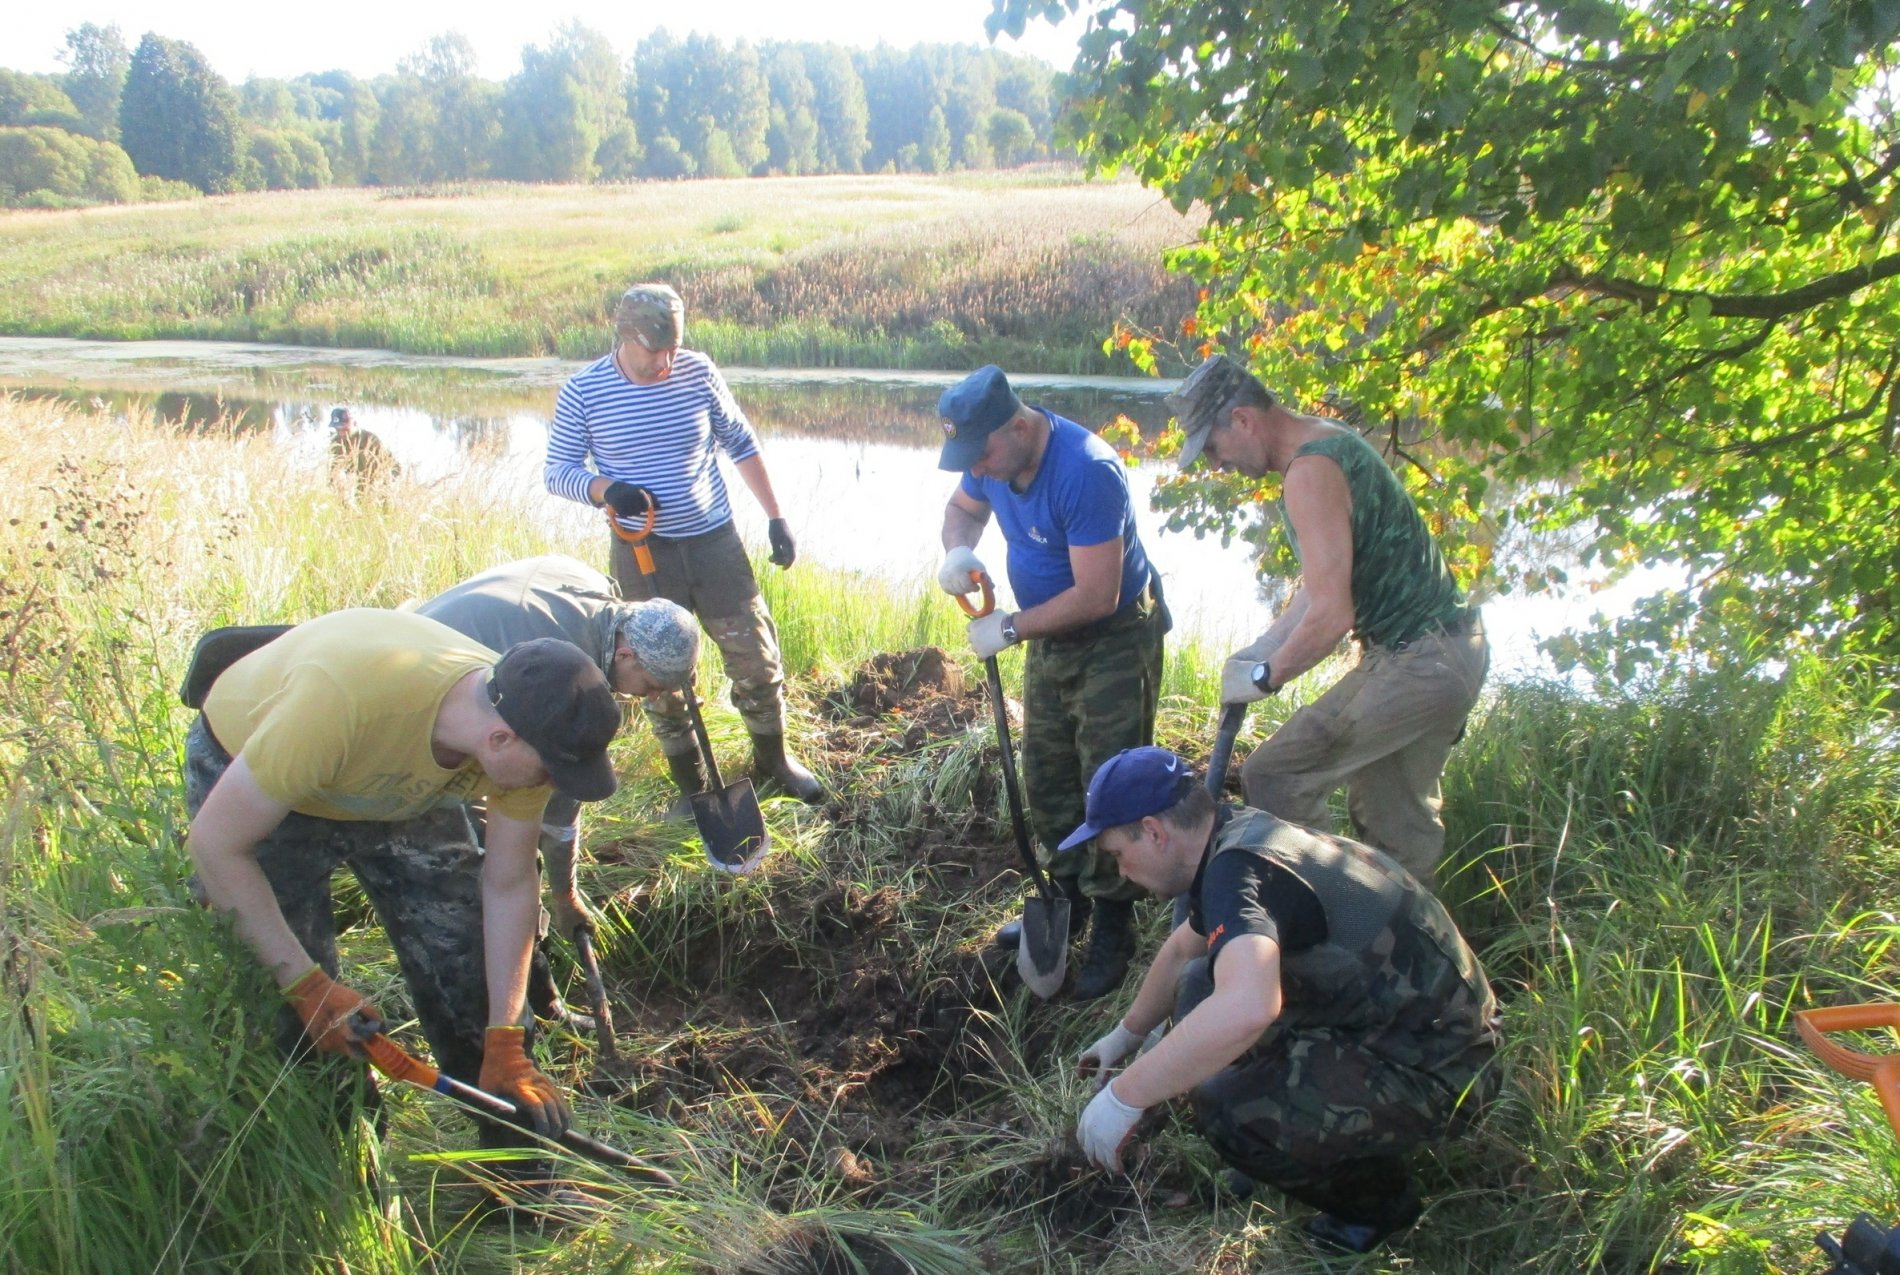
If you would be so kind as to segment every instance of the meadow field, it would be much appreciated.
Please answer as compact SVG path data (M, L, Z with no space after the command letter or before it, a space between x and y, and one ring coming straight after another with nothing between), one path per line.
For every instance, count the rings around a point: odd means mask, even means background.
M689 828L659 821L668 791L649 735L637 724L616 747L623 789L588 818L581 887L597 907L625 1066L604 1075L591 1036L553 1032L543 1062L573 1093L583 1127L672 1168L684 1190L660 1196L581 1161L567 1167L612 1205L592 1226L477 1228L459 1221L484 1170L465 1120L430 1094L390 1092L383 1139L270 1049L268 986L232 936L187 895L177 687L191 643L206 626L301 619L342 605L399 605L500 560L556 549L599 560L603 542L550 543L476 460L458 486L363 497L287 465L268 439L0 397L0 775L6 787L0 842L0 1272L1105 1272L1755 1272L1817 1269L1811 1237L1862 1210L1900 1221L1900 1150L1871 1092L1820 1069L1792 1035L1795 1008L1900 995L1893 913L1900 762L1872 680L1840 667L1670 675L1596 699L1536 681L1492 686L1445 780L1452 853L1441 875L1446 900L1486 962L1506 1012L1505 1090L1469 1136L1424 1158L1427 1215L1387 1250L1352 1264L1320 1258L1300 1236L1304 1212L1268 1191L1247 1206L1208 1198L1216 1166L1180 1111L1166 1112L1123 1178L1083 1170L1066 1138L1087 1095L1071 1061L1127 1004L1039 1004L983 959L984 940L1020 897L980 673L963 655L958 614L932 586L896 591L808 567L762 571L792 674L793 732L841 796L824 810L768 800L776 855L743 881L709 872ZM360 895L338 877L346 972L419 1048L392 959ZM1216 653L1171 648L1161 739L1198 759L1208 744ZM723 762L736 773L745 745L713 668L700 681ZM1241 749L1270 729L1323 675L1258 710ZM566 951L555 950L557 975L584 1001ZM1165 924L1158 905L1142 914L1150 948Z
M1118 322L1173 333L1193 309L1194 287L1161 269L1160 249L1191 241L1195 224L1131 181L1087 181L1071 170L1052 168L1004 174L771 178L600 186L491 185L257 193L166 204L0 214L0 333L118 339L189 338L392 349L421 354L594 356L601 348L610 305L631 282L670 280L688 301L688 342L727 364L963 369L989 361L1038 372L1133 371L1101 346Z

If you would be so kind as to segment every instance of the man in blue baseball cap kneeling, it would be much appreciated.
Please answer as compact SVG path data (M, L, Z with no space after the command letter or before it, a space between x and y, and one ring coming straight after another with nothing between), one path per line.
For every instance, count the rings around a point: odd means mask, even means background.
M1076 1134L1086 1156L1100 1168L1120 1171L1122 1150L1146 1108L1189 1094L1198 1129L1232 1170L1318 1208L1306 1229L1326 1249L1366 1253L1418 1219L1422 1205L1405 1160L1416 1146L1458 1130L1497 1086L1491 1061L1500 1041L1495 1000L1476 957L1432 894L1388 855L1344 838L1316 833L1244 806L1219 806L1178 755L1153 746L1124 750L1097 769L1087 789L1085 822L1061 844L1062 851L1094 840L1127 880L1165 898L1189 892L1190 916L1161 947L1125 1017L1078 1059L1101 1087L1080 1118ZM1173 1023L1159 1043L1109 1079L1157 1027Z

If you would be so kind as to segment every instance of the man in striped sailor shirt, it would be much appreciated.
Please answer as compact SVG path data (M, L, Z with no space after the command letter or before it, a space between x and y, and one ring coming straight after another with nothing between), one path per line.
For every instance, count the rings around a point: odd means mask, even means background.
M651 579L641 573L627 544L611 540L611 571L626 599L667 598L694 612L719 649L732 685L731 698L752 737L755 773L764 785L811 803L826 797L821 782L789 754L785 746L781 659L774 626L736 528L716 453L722 450L768 518L771 561L783 570L796 560L795 542L780 510L756 435L715 364L701 352L682 348L684 301L666 284L644 284L628 289L616 307L614 349L570 378L559 393L550 432L543 481L554 495L613 509L623 526L633 530L657 507L651 546L656 569ZM645 700L649 720L682 795L702 791L707 782L681 693L672 692Z

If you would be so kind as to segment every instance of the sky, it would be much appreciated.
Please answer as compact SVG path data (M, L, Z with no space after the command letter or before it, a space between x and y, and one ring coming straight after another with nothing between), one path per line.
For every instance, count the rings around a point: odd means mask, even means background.
M65 32L83 22L119 27L129 49L148 31L194 44L226 79L235 84L253 76L284 78L338 68L365 78L394 71L397 62L422 48L431 37L453 30L467 37L478 54L477 74L500 81L518 71L523 46L546 43L556 27L575 17L600 33L625 57L645 35L662 25L679 37L694 31L730 40L794 40L870 46L881 40L901 48L920 43L988 43L984 27L991 0L697 0L682 6L614 4L580 11L529 3L443 3L438 0L343 0L265 7L225 0L78 0L70 7L19 0L11 6L0 48L0 66L28 72L61 72ZM1000 36L995 48L1040 57L1066 70L1084 22L1071 18L1061 28L1033 22L1021 42Z

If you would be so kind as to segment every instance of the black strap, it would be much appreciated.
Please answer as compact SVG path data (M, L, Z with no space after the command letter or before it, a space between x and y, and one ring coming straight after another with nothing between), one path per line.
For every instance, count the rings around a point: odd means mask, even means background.
M250 625L222 627L208 631L197 641L179 694L181 701L188 708L201 709L215 681L231 665L289 631L292 625Z

